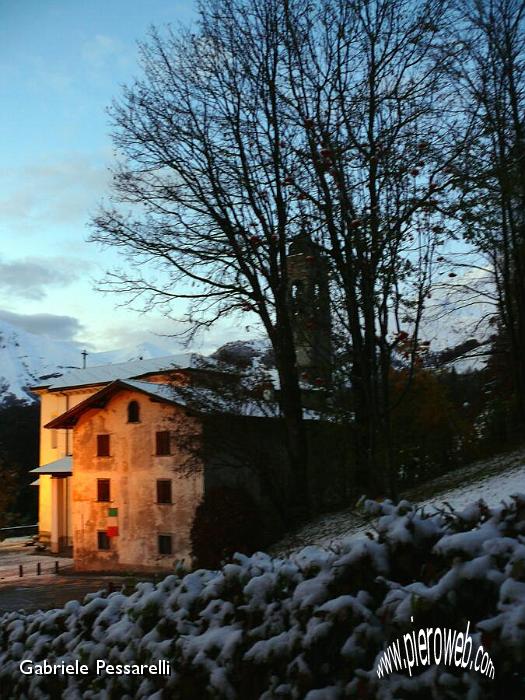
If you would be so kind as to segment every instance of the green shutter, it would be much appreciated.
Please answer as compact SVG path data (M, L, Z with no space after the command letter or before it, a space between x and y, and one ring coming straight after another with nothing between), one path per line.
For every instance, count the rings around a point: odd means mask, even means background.
M118 508L109 508L108 511L108 517L117 517L118 515Z

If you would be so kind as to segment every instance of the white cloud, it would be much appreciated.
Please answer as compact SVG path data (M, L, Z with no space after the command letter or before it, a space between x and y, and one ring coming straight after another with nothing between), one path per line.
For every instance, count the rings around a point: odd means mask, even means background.
M77 271L79 267L79 260L63 257L46 258L42 257L28 257L26 258L7 261L0 259L0 289L6 293L16 297L33 300L41 299L46 296L48 287L63 287L72 283L77 277ZM82 261L82 266L86 268L86 263Z
M44 224L84 224L98 204L101 198L109 189L110 176L108 170L94 160L80 154L72 154L63 158L5 171L0 178L0 215L5 230L27 233L33 233L42 229Z
M47 313L27 314L15 313L4 309L0 309L0 321L4 321L12 325L34 334L47 336L59 340L73 340L77 333L81 331L83 327L77 318L70 316L49 314Z

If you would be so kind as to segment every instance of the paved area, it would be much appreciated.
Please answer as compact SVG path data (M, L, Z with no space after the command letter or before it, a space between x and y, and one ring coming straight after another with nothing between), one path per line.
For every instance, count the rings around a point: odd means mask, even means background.
M47 609L63 606L69 600L82 600L86 594L110 587L118 590L126 581L125 577L113 576L99 576L77 575L73 572L73 562L71 558L54 556L37 552L34 547L26 547L27 537L10 538L0 542L0 613L22 609L28 610ZM55 574L55 562L58 562L59 574ZM19 565L23 567L23 577L19 576ZM41 575L37 574L37 564L40 564Z
M63 576L43 577L38 581L32 580L25 583L0 586L0 615L6 612L18 610L34 611L40 609L44 610L61 607L70 600L82 600L89 593L112 587L117 591L125 581L112 577L89 577Z
M20 580L19 571L19 566L23 566L23 580L25 581L54 573L55 569L55 562L58 562L59 571L72 570L73 560L67 557L57 557L44 553L39 553L34 546L25 546L30 538L24 537L4 539L0 544L0 588L5 584ZM42 575L38 576L37 569L39 563Z

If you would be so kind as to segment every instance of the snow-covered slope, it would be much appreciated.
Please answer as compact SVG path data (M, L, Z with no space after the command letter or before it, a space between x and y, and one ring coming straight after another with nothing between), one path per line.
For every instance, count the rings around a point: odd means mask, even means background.
M509 500L512 494L525 492L525 448L521 448L513 452L501 455L466 466L408 490L403 495L411 501L432 511L437 508L442 508L444 503L449 504L454 508L460 509L475 501L482 500L492 507L497 505L504 499ZM355 536L362 536L369 526L368 520L357 510L350 508L318 517L289 534L270 548L270 554L277 556L287 556L299 552L306 546L331 547Z
M82 366L82 347L79 343L72 341L57 340L44 335L37 335L26 331L5 321L0 321L0 403L15 397L29 401L34 398L28 391L28 387L39 383L40 378L49 374L60 373L69 368L77 368ZM89 354L88 362L95 365L117 362L124 362L136 359L158 357L169 354L165 348L158 347L147 342L135 347Z

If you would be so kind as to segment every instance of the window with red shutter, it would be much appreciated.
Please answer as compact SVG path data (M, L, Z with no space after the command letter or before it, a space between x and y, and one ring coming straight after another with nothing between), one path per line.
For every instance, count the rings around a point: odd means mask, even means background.
M110 550L110 539L105 531L97 531L97 542L98 550Z

